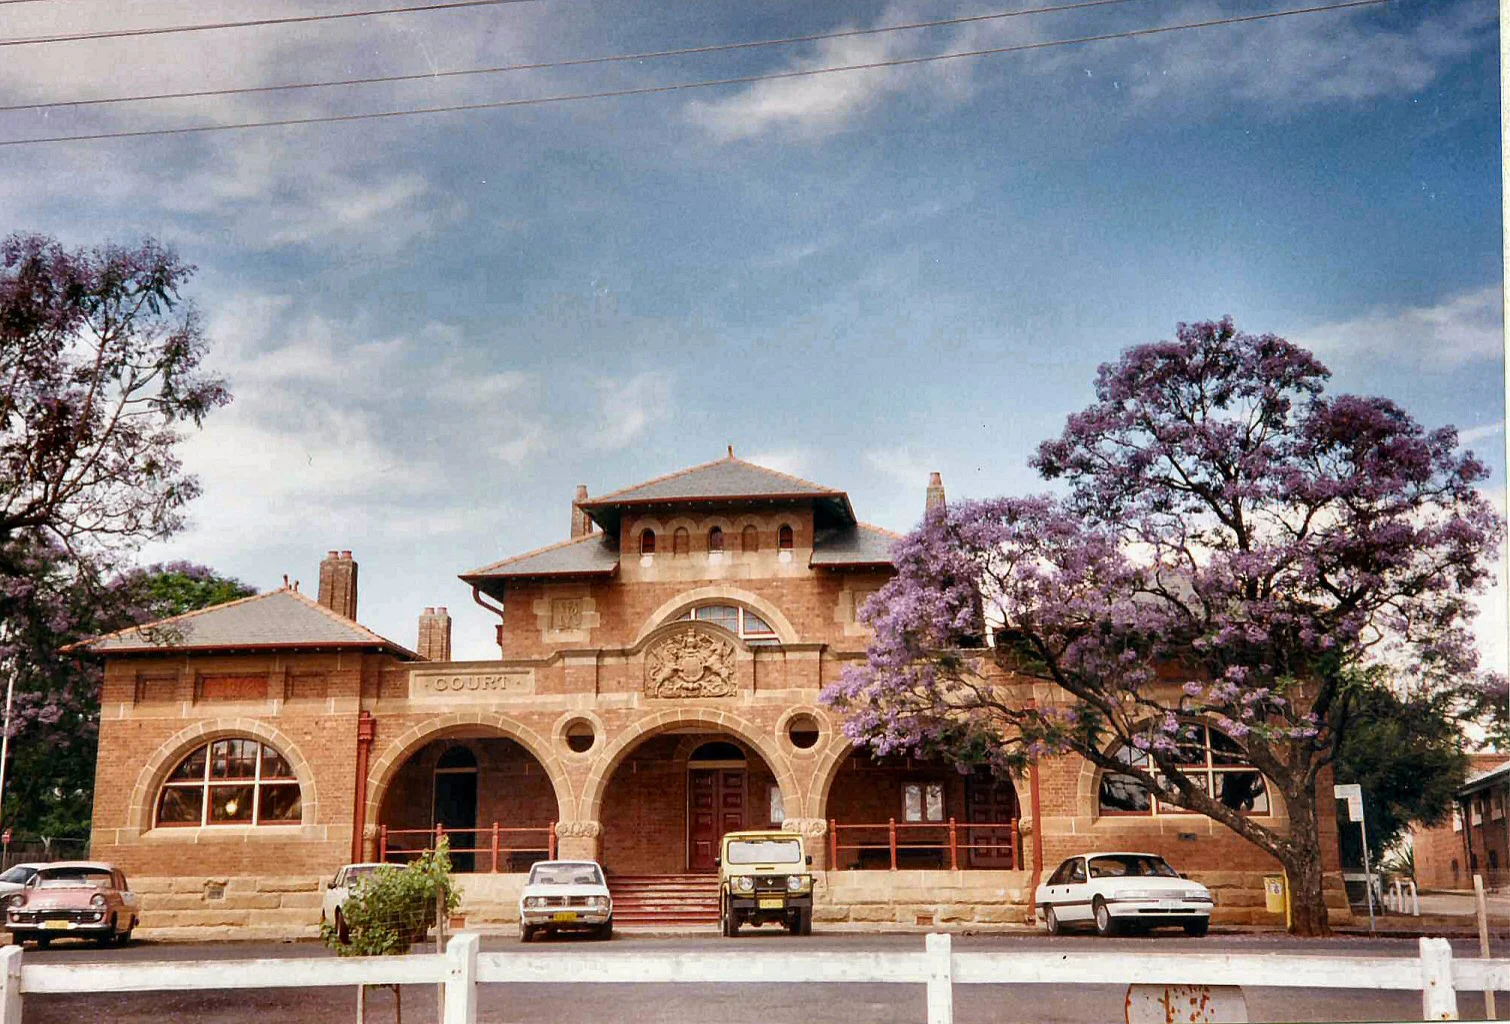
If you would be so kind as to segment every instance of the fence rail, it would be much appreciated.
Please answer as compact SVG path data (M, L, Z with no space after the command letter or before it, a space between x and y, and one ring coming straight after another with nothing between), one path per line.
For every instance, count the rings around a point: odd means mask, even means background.
M449 852L454 861L458 855L490 858L491 873L517 869L512 859L515 854L530 856L543 853L545 858L536 856L532 859L555 859L557 844L556 823L541 827L501 827L496 821L489 826L449 830L438 824L427 829L394 829L380 825L378 840L378 861L385 863L401 863L430 851L444 838L450 837ZM421 837L422 846L416 847L394 844L395 837ZM475 845L479 837L490 840L487 846ZM455 845L463 837L473 844L469 846ZM476 869L475 859L472 868Z
M476 1024L477 985L500 983L784 983L911 984L926 986L927 1024L952 1024L954 984L1009 984L1190 985L1421 991L1423 1020L1457 1020L1456 990L1510 990L1510 960L1454 959L1447 939L1420 939L1419 957L1368 957L1246 953L1028 952L954 952L947 934L929 934L922 952L753 951L744 949L681 953L479 953L479 935L463 932L452 939L445 953L369 958L254 959L203 962L25 963L19 946L0 949L0 1024L20 1024L25 995L191 990L350 986L360 984L439 984L444 986L443 1024Z
M842 823L832 819L829 823L829 868L838 868L841 851L859 852L860 867L866 867L866 853L888 853L890 871L899 869L899 854L911 858L917 850L937 854L938 866L957 871L962 865L961 853L966 854L964 867L1016 869L1021 864L1018 822L977 823L959 822L952 817L940 822L898 822L893 818L883 823ZM840 840L846 833L852 838L848 843ZM877 838L875 833L884 833L884 838Z

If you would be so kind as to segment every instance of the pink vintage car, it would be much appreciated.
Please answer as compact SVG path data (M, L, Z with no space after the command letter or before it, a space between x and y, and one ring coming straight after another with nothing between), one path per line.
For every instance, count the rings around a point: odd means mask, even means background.
M55 937L91 938L102 944L113 942L126 945L139 919L139 899L129 888L124 875L117 869L106 863L74 861L53 863L42 867L20 891L4 897L7 927L17 944L31 938L43 948Z

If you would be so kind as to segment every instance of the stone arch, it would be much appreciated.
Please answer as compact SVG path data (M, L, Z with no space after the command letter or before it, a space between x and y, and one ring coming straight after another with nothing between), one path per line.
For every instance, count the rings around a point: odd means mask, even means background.
M664 710L641 719L618 735L607 747L587 780L579 804L579 819L599 821L603 799L615 772L630 752L647 739L682 725L704 725L711 732L730 734L757 753L771 770L789 806L798 807L801 796L789 760L757 726L731 712L712 708L687 707Z
M413 754L429 743L465 731L480 728L517 742L540 764L550 780L557 802L558 820L566 820L576 801L569 778L547 739L511 716L487 712L456 712L435 717L422 725L415 725L388 743L382 754L372 761L367 782L365 821L374 823L379 821L384 798L394 777Z
M650 614L642 625L632 646L640 646L652 632L667 622L672 614L685 607L721 599L749 607L770 625L783 644L799 643L799 636L790 622L775 605L760 596L738 587L725 584L715 584L685 591L663 603Z
M814 765L807 809L812 817L827 819L829 798L833 784L847 759L854 754L857 744L836 730L830 741L819 755Z
M154 809L159 791L168 774L194 749L218 739L236 737L254 738L275 748L287 760L299 783L301 807L301 825L319 824L317 788L313 769L291 738L273 726L258 720L243 718L217 718L194 723L161 743L148 758L144 767L139 773L128 804L127 826L144 833L152 828Z

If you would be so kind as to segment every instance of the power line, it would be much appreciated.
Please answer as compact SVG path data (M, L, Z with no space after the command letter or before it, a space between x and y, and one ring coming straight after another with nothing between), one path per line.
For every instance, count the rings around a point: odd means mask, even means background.
M1290 16L1382 5L1392 0L1348 0L1338 3L1072 38L846 65L584 93L339 115L330 115L144 130L108 132L0 141L0 148L63 142L200 134L218 131L374 120L429 114L467 112L666 93L688 90L922 64L1013 53L1268 20Z
M619 62L626 62L775 46L858 36L908 31L1146 1L1142 0L1083 0L1074 3L861 29L844 30L781 38L707 45L664 50L477 68L236 88L210 89L82 100L0 105L0 112L254 94L285 91L392 83ZM0 0L1 4L18 0Z
M5 47L198 32L253 27L341 20L396 14L414 13L532 2L537 0L451 0L451 2L426 3L372 10L329 14L307 15L224 22L169 26L149 28L113 30L46 36L0 39L0 47ZM20 0L0 0L7 3L20 2Z

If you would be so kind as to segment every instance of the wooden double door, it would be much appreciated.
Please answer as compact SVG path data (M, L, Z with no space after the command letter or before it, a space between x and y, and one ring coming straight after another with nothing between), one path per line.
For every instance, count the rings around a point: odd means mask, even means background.
M715 872L722 837L729 832L745 828L747 801L747 774L744 768L689 769L688 776L688 864L691 872Z

